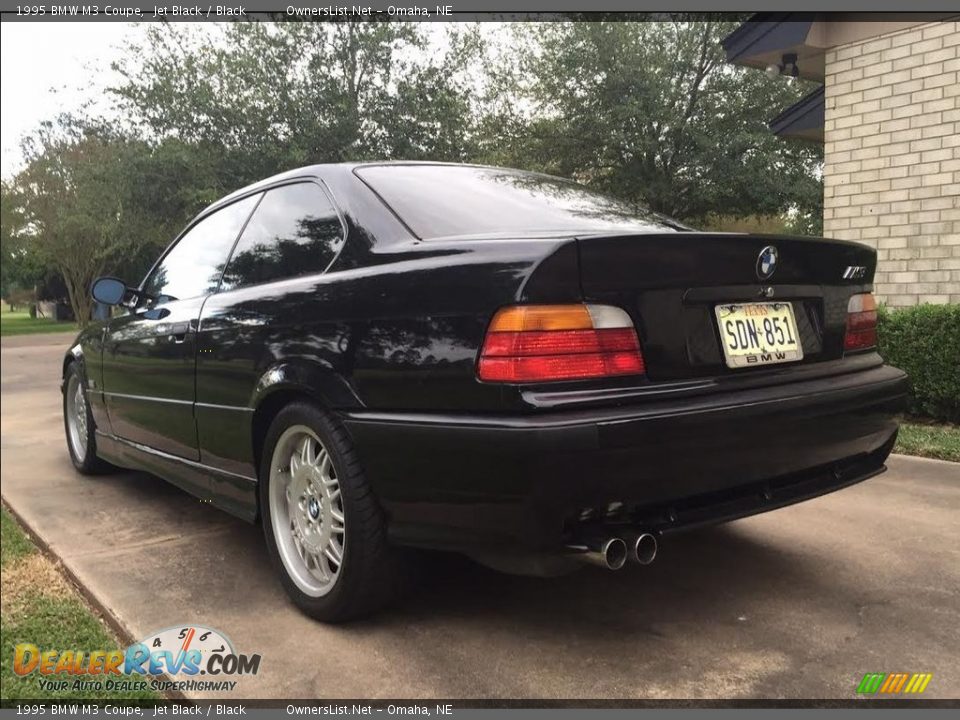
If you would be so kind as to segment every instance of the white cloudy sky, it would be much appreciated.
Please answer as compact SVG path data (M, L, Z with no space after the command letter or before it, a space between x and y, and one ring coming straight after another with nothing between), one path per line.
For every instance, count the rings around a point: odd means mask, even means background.
M61 111L75 109L88 101L104 103L103 88L111 78L110 63L119 56L119 47L127 37L143 30L135 24L119 22L88 22L82 23L52 22L36 23L0 22L0 148L2 152L0 175L7 179L19 169L22 158L19 147L21 137L32 130L43 120L51 118Z

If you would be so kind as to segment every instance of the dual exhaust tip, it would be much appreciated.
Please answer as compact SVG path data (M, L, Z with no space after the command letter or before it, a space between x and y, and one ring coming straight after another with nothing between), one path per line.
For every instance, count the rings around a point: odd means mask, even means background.
M658 542L655 536L650 533L642 532L613 537L590 540L584 543L585 549L581 546L576 547L581 551L577 557L582 560L611 570L619 570L629 561L643 565L651 564L656 556L658 548Z

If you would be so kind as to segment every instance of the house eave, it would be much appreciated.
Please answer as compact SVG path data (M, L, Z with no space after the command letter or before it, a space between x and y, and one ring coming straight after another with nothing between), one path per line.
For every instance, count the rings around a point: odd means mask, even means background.
M781 63L785 54L795 54L800 77L813 80L822 81L824 76L823 48L813 47L807 41L817 16L812 13L757 13L721 41L729 63L760 69Z
M824 96L824 87L821 86L784 110L767 124L773 133L780 137L801 139L814 142L823 142L824 138L825 105Z

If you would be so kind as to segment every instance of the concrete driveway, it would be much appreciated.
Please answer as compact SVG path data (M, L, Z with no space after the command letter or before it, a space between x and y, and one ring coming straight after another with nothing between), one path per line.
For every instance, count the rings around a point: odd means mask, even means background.
M933 672L925 697L957 698L960 691L960 465L895 456L886 475L826 497L733 524L687 534L667 543L653 566L614 573L591 569L554 581L502 576L455 558L436 558L413 594L401 606L374 619L342 627L326 627L301 616L287 600L270 569L258 527L245 525L151 476L131 472L89 479L73 472L64 443L58 385L62 353L70 336L26 336L2 341L2 494L5 501L42 537L86 587L135 636L186 622L205 623L230 635L238 651L262 653L261 674L243 679L234 697L323 698L850 698L865 672Z

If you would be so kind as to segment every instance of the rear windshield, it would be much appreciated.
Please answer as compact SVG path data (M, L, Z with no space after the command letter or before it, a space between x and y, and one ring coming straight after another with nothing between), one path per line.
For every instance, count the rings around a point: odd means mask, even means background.
M434 165L381 165L359 167L355 173L380 196L420 239L431 239L464 236L490 236L494 237L665 231L687 230L682 224L632 204L603 195L571 181L544 175L496 168Z

